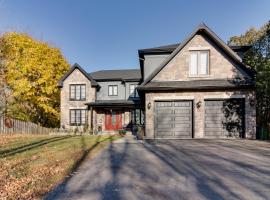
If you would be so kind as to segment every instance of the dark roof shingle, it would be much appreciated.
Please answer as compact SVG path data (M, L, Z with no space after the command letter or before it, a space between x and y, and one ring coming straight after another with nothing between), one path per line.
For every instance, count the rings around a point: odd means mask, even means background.
M139 69L124 69L122 70L103 70L90 73L91 77L95 80L97 81L106 80L140 80L141 78L141 73Z
M202 80L184 81L174 81L154 82L149 82L144 86L140 86L136 88L139 90L145 91L162 90L175 90L179 89L180 90L188 90L193 89L191 90L204 89L219 89L238 88L238 87L242 88L246 87L249 88L254 86L254 81L247 79L242 80L232 79L210 79L206 80Z

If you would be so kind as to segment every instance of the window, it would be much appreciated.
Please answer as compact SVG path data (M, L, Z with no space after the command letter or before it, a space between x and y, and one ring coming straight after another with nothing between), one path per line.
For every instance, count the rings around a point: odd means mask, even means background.
M71 109L70 112L70 125L82 125L86 124L86 110L82 109Z
M190 75L208 75L209 73L209 51L190 51Z
M86 100L86 85L84 84L74 84L70 85L70 100Z
M131 84L129 90L130 88L130 96L133 97L138 97L138 93L136 89L137 85L135 84Z
M131 120L132 124L138 124L143 125L144 123L144 111L140 109L134 109L136 110L132 110L131 113Z
M108 88L108 92L109 96L117 96L118 94L118 86L116 85L109 85Z

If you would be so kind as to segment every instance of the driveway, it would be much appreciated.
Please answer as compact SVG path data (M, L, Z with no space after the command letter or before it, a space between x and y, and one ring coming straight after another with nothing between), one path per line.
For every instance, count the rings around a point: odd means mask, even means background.
M193 200L200 199L248 199L252 200L261 199L270 199L270 142L243 140L217 140L195 139L193 140L185 140L161 141L155 144L149 144L125 141L113 143L105 150L91 161L85 163L80 169L67 183L63 184L50 194L46 199L108 199L117 200L126 199L130 200L137 199L147 200L154 199L189 199Z

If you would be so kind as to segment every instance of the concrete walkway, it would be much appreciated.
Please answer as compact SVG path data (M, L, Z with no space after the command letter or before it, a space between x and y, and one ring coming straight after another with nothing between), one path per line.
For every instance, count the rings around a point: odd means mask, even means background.
M67 183L63 184L54 191L48 195L47 199L89 199L93 200L106 199L118 200L125 199L129 200L138 199L142 200L173 199L189 199L193 200L200 199L248 199L252 200L261 199L270 199L270 142L242 140L188 140L166 141L150 144L141 143L136 141L131 138L125 138L113 143L105 150L91 161L87 162L80 168L79 172L70 179Z

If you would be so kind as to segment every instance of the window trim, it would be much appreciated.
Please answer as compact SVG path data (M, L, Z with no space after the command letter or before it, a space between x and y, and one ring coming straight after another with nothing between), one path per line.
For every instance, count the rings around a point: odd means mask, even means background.
M189 50L190 54L189 55L189 77L209 77L210 75L210 50L206 49L202 49L204 50ZM201 52L207 52L207 65L208 63L207 68L207 72L209 73L205 74L201 74L201 65L200 67L201 55L200 57ZM191 74L191 53L193 53L196 52L197 56L197 74Z
M119 96L118 95L118 85L108 85L108 92L108 96ZM116 92L117 91L116 95L115 93L114 95L114 87L116 87L117 88ZM109 93L110 89L109 88L112 87L112 94L110 95L110 91Z
M130 84L129 87L129 96L135 98L139 97L137 93L136 87L139 85L136 84ZM135 87L133 93L131 93L131 86L134 86ZM133 95L132 96L132 94L133 94Z
M86 101L86 88L86 84L69 84L69 100L72 101ZM76 99L76 87L79 86L80 86L80 98L78 99ZM74 98L71 98L71 87L74 86L75 88ZM82 86L84 86L85 88L85 98L82 98L82 88L81 90Z
M85 109L69 109L69 122L70 126L82 126L87 124L87 110ZM75 121L76 122L72 123L71 118L71 112L74 111L75 113ZM80 111L80 123L77 123L76 121L77 117L76 115L77 111ZM84 123L82 123L82 111L85 111L85 116L84 116L85 118Z

